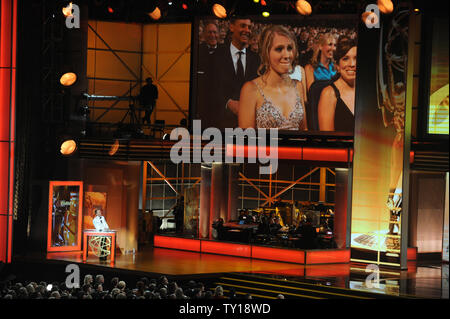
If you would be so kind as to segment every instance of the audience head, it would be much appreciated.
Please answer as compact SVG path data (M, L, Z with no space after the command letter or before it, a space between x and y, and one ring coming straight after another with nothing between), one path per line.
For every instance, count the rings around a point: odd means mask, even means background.
M336 69L344 81L354 83L356 76L356 66L357 48L356 41L348 37L340 37L337 44L336 50L334 53L334 58L336 62Z
M294 34L289 30L283 26L279 25L273 25L266 28L261 32L259 46L260 50L261 64L258 70L258 74L261 75L268 73L271 69L281 73L293 73L298 56L297 42ZM277 63L280 58L280 54L283 54L283 58L289 62L288 66L281 66ZM286 54L281 52L283 44L286 48Z
M213 47L217 46L219 39L219 29L216 23L212 21L208 21L205 25L203 32L204 32L204 38L208 46Z
M231 34L231 42L237 49L241 50L248 47L251 34L251 30L252 24L251 20L247 18L231 18L229 26Z
M316 68L321 61L322 57L331 61L333 60L333 55L336 48L336 39L334 35L330 33L322 33L317 37L311 61L312 67Z

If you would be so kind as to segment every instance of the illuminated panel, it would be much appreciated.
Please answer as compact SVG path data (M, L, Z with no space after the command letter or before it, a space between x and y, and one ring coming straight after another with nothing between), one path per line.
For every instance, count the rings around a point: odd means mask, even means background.
M312 277L338 277L349 276L350 274L350 264L346 263L348 264L338 264L334 265L331 267L327 265L322 266L318 265L313 267L305 267L305 276Z
M15 129L14 125L15 119L15 94L16 40L16 30L17 24L15 19L17 7L16 0L1 0L0 3L0 261L11 262L12 248L13 203L14 175L14 147Z
M277 261L290 262L295 263L304 264L305 260L305 255L304 251L299 250L295 250L283 249L267 247L253 246L252 249L252 258L259 259L263 259Z
M306 264L315 264L336 263L348 263L350 260L350 250L322 250L316 251L312 250L310 251L306 251Z
M433 24L432 40L430 81L428 123L428 134L440 134L449 135L449 65L448 61L449 57L449 45L443 45L443 43L448 43L448 27L449 29L448 19L442 19L436 18Z
M244 257L251 258L251 246L243 244L236 244L220 242L212 241L202 241L201 246L201 253L209 253L226 255Z
M322 161L343 162L347 162L349 159L349 154L347 149L337 149L317 148L313 148L303 147L303 160L312 161Z
M278 154L278 159L293 160L320 161L343 162L352 161L353 153L352 149L350 152L346 149L319 148L301 147L279 147L270 153L268 151L268 147L266 147L265 154L269 154L272 156L267 156L273 158ZM254 146L226 144L226 156L231 157L237 157L241 158L241 156L236 156L242 154L244 158L255 158L258 154L258 147Z
M200 240L189 239L173 237L161 236L155 235L154 238L154 247L166 248L184 250L192 251L196 252L200 252Z
M79 181L50 181L49 186L48 226L47 233L47 252L74 251L81 251L82 235L82 221L83 193L83 182ZM67 209L65 213L59 214L54 209L57 205L55 199L57 199L61 206ZM68 189L68 197L64 198L60 197L60 193L64 189ZM58 243L56 239L62 239L64 240ZM64 218L58 219L58 216L64 216ZM61 204L65 201L65 205ZM58 222L60 226L58 227Z
M409 261L413 260L417 260L417 247L409 247L407 250L407 260Z

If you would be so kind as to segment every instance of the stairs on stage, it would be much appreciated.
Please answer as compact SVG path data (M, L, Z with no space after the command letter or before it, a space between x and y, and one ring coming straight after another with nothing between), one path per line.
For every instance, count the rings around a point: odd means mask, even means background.
M223 287L225 296L229 296L231 290L234 289L238 299L243 297L249 293L253 299L277 299L277 295L282 294L287 299L309 299L313 300L328 299L360 299L358 300L382 299L415 298L410 296L396 296L351 289L338 287L326 286L320 284L296 281L274 278L260 274L228 273L218 278L214 282L215 286L220 285Z

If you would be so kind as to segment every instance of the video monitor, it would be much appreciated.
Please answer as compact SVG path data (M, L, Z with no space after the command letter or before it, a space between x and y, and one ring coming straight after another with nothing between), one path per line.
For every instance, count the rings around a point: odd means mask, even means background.
M437 18L433 19L432 27L431 54L429 81L429 93L427 97L428 116L427 117L426 133L429 135L440 136L449 134L449 54L448 35L449 22L448 18Z
M202 129L213 127L223 130L227 128L274 128L279 130L279 134L297 132L303 134L314 132L344 132L353 135L354 123L357 41L357 31L358 19L353 15L329 15L310 17L288 16L268 18L250 16L222 20L211 18L197 18L193 28L192 66L191 109L190 115L192 120L201 120Z

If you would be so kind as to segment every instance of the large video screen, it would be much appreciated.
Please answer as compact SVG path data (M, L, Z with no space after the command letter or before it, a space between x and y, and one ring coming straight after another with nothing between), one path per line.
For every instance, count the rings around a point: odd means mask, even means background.
M191 93L191 120L200 119L202 128L215 127L223 130L227 128L275 128L282 132L344 132L353 134L354 128L355 91L357 47L357 18L352 15L330 15L332 16L267 18L259 17L243 17L220 20L212 18L198 19L194 25L193 62L193 87Z
M434 20L433 27L432 42L431 57L430 88L427 133L429 134L440 134L449 135L449 54L448 35L449 22L448 18L438 18Z

